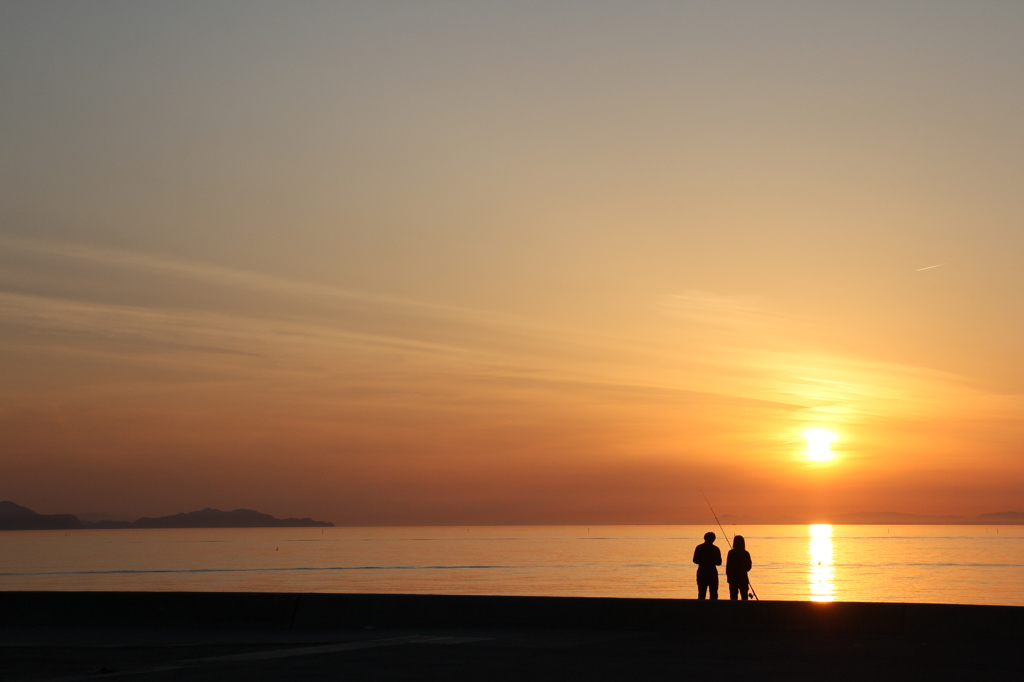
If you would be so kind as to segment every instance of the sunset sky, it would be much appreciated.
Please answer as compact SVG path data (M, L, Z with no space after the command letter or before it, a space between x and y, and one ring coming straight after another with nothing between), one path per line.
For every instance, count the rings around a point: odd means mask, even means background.
M325 519L340 524L672 523L706 519L703 490L721 514L811 521L858 510L967 515L1024 508L1024 2L260 2L10 1L0 4L0 495L43 513L94 511L149 517L210 506ZM804 433L819 428L818 458Z

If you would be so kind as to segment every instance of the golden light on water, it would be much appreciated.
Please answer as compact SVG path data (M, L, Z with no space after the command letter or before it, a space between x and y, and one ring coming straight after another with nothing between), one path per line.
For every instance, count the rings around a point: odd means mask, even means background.
M809 565L808 576L810 597L811 601L834 601L835 595L832 532L832 526L828 524L811 524L809 528L809 540L808 547Z
M806 429L803 434L807 441L807 447L805 456L808 460L818 462L827 462L835 459L835 454L830 447L832 443L838 440L838 436L833 432L829 430L821 428Z

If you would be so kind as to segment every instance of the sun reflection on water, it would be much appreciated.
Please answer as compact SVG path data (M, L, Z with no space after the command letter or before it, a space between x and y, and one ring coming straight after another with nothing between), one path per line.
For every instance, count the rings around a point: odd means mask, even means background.
M828 524L811 524L809 528L809 542L808 546L809 566L808 576L810 596L811 601L834 601L835 597L832 531L832 526Z

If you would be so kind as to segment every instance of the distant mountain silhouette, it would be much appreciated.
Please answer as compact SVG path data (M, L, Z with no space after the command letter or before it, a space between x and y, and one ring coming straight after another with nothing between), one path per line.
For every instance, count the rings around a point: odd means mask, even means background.
M333 527L333 523L305 518L300 519L296 518L280 519L267 514L245 509L226 511L209 508L203 510L153 518L149 517L140 518L133 522L106 520L83 524L88 528L232 528L255 527Z
M256 527L334 527L333 523L305 518L293 518L281 519L252 510L240 509L225 511L209 508L198 511L154 518L146 517L134 521L102 520L94 522L87 521L70 514L43 515L9 501L1 501L0 506L0 530L38 530L94 528L98 529L119 528L233 528Z
M1024 512L1007 511L1005 512L990 513L978 515L976 518L978 522L992 524L998 523L1007 525L1014 524L1024 524Z
M926 515L901 513L897 512L862 512L838 515L827 517L825 522L841 525L912 525L923 524L1011 525L1024 524L1024 512L1005 512L982 514L974 517Z
M32 530L79 529L84 527L78 517L68 514L57 514L47 515L39 514L32 510L9 501L0 501L0 530Z

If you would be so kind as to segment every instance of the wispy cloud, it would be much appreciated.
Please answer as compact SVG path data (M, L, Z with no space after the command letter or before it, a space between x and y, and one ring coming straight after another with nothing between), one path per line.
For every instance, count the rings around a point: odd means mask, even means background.
M93 264L105 268L130 270L147 277L168 276L211 284L216 286L267 294L283 294L350 302L368 302L381 305L419 311L428 311L438 315L480 317L487 314L478 311L430 302L411 300L330 286L261 273L160 255L71 243L2 237L0 241L0 249L15 252L31 253Z
M153 254L46 241L0 238L0 252L16 260L21 253L44 258L32 268L58 273L64 260L95 267L85 276L49 287L34 286L32 277L5 287L8 292L64 302L52 308L70 316L72 310L95 313L102 309L157 319L166 316L206 313L222 315L225 325L238 325L243 318L273 320L307 330L321 329L387 345L410 345L442 351L482 352L486 349L541 353L555 343L597 348L617 344L616 337L522 316L384 295ZM106 290L95 283L127 271L129 279L117 278ZM126 288L133 297L129 304L122 301ZM93 293L84 284L96 285Z
M118 357L122 362L171 363L228 369L224 357L261 358L278 369L303 366L335 367L350 364L354 357L381 370L401 356L408 371L433 372L582 391L611 390L657 395L716 395L768 404L811 408L807 418L858 419L885 411L908 414L930 410L956 378L918 368L829 353L802 340L817 322L779 311L760 298L690 290L664 299L662 322L655 319L644 333L607 334L492 312L379 295L151 254L41 241L3 239L0 246L10 259L26 253L44 259L40 267L59 269L60 262L74 261L94 267L91 278L99 281L113 272L131 272L129 280L116 279L118 288L128 283L140 293L131 304L104 299L103 291L85 299L73 284L40 292L0 291L0 321L8 330L7 343L43 344L71 354ZM203 287L197 295L173 299L174 291L198 283ZM224 297L223 291L239 292L241 298ZM237 373L256 371L243 363ZM171 287L158 282L171 277Z
M530 381L592 382L641 388L642 384L615 366L637 364L631 357L643 354L643 345L629 339L505 314L383 296L161 256L71 244L7 239L0 242L8 260L29 254L42 259L29 267L56 273L69 261L89 264L89 272L51 287L35 286L31 277L8 284L0 294L0 321L9 331L6 343L30 344L76 355L117 357L121 362L215 364L225 370L223 354L274 359L278 366L319 365L326 368L345 364L357 356L381 370L390 358L412 371L411 358L420 371L432 366L434 371ZM90 291L82 284L108 280L113 284Z
M93 281L127 270L129 279L116 279L110 290L84 296L73 281L49 290L0 291L0 322L7 331L5 344L45 346L69 355L117 358L119 362L187 366L251 378L254 372L280 374L317 367L329 372L356 364L385 375L402 366L407 376L446 375L450 380L499 382L508 387L645 395L652 400L699 396L804 410L800 419L862 420L883 415L922 415L938 411L952 387L962 390L956 377L922 368L839 354L809 344L818 321L774 309L765 299L692 290L665 298L660 311L644 330L611 334L492 312L386 296L150 254L42 241L3 239L0 244L8 259L30 254L43 260L33 267L59 269L61 262L87 263ZM113 300L127 284L140 293L130 304ZM174 299L177 291L199 283L200 292Z

